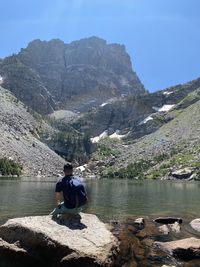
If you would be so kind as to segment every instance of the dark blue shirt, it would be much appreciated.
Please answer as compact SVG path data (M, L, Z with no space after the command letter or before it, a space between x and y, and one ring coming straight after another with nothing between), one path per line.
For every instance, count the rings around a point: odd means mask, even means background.
M84 190L84 188L79 179L75 178L72 176L64 176L58 183L57 181L55 192L63 192L63 196L64 202L65 207L71 209L76 207L77 190L78 186L82 187L82 190Z

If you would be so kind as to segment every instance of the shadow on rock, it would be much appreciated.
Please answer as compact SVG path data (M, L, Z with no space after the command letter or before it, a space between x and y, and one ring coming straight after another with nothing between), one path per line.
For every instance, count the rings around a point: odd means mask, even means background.
M63 214L61 215L56 218L52 218L54 221L60 225L64 225L70 229L73 230L82 230L88 227L83 223L81 221L81 216L79 214L75 215Z

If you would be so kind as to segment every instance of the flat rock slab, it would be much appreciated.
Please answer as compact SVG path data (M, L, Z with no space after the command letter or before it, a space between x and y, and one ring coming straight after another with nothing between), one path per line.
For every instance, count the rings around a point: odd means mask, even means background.
M81 213L81 218L80 222L66 221L61 223L57 221L52 220L51 216L40 216L19 218L8 220L5 224L0 227L0 256L2 249L6 250L6 246L14 244L16 252L16 246L20 249L27 252L29 256L40 263L46 264L49 266L82 266L86 267L97 266L112 266L115 256L118 251L118 241L100 220L94 215ZM5 247L2 242L7 242ZM13 256L11 252L9 256ZM22 258L22 264L23 262L23 256Z
M196 219L194 219L194 220L190 222L190 225L195 231L200 232L200 218Z
M198 239L191 237L193 238L188 238L180 240L168 242L155 242L155 247L156 247L172 255L181 259L188 260L194 259L196 258L200 258L200 239Z

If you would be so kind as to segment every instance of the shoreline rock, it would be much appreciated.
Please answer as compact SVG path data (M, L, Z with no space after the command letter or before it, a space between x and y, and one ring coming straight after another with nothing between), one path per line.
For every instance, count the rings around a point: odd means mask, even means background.
M158 227L159 233L160 231L163 235L167 235L171 232L170 231L167 225L165 224Z
M82 266L87 267L108 267L113 266L118 250L119 242L100 220L94 215L81 213L81 219L79 222L71 220L59 221L52 220L51 216L39 216L19 218L8 220L4 225L0 226L0 262L3 260L9 262L10 266L18 266L16 262L11 259L15 259L17 255L20 266L26 266L28 262L33 262L39 266L52 266L66 267L71 266L78 267Z
M177 223L181 224L183 220L181 218L169 217L158 217L160 218L156 218L154 221L157 223L164 224L174 224L175 222L179 222Z
M171 176L177 179L189 179L193 178L192 176L194 173L194 169L192 168L182 168L184 169L179 169L174 171L170 173Z
M156 242L154 243L155 247L166 252L175 257L185 260L198 259L200 258L200 239L199 239L192 237L190 238L188 238L174 241L166 242Z
M145 222L144 218L140 217L140 218L135 219L134 224L138 229L143 229L145 226Z
M192 220L190 223L190 225L195 231L200 232L200 218L199 218Z

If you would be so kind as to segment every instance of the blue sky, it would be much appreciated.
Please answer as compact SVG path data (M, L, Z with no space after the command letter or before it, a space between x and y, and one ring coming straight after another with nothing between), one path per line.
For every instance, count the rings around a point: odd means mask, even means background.
M26 47L31 40L36 39L48 40L54 38L59 38L68 43L81 38L92 36L98 36L103 38L110 42L125 44L127 51L131 57L134 69L147 89L153 91L194 79L200 76L200 70L199 66L200 58L200 18L199 14L200 6L200 0L0 0L1 15L0 16L0 57L4 57L17 52L23 47Z

